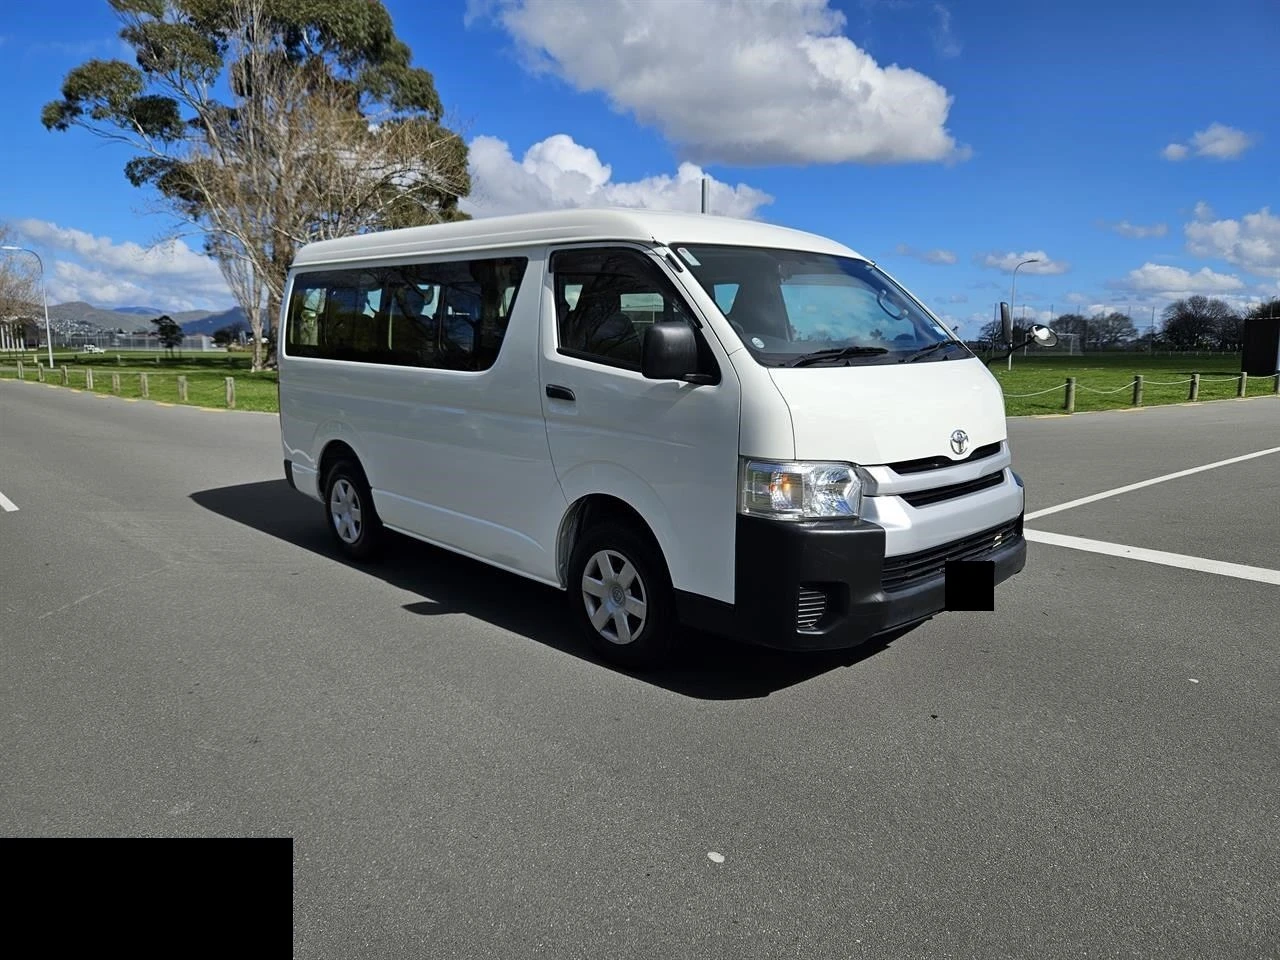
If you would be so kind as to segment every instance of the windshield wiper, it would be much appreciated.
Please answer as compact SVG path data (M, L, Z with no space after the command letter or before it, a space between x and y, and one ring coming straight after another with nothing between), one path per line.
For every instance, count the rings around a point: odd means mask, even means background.
M786 365L792 367L801 367L825 361L836 361L857 356L865 356L885 354L889 352L886 348L858 346L847 346L838 348L825 349L802 355L801 357Z
M936 351L949 346L959 346L958 341L950 340L944 340L937 343L930 345L919 350L907 357L902 362L914 362L934 353Z

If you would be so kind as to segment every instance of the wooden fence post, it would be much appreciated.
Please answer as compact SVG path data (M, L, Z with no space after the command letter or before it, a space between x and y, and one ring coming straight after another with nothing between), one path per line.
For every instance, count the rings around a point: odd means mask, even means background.
M1280 395L1280 373L1277 373L1274 378L1273 393Z
M1247 394L1248 373L1242 372L1239 377L1237 393L1237 398L1244 398Z
M234 377L225 377L226 397L226 406L230 409L234 409L236 405L235 394L235 381Z
M1191 383L1189 393L1189 401L1193 402L1198 401L1199 388L1200 384L1200 373L1192 373Z
M188 390L187 377L183 375L179 375L177 381L179 402L186 403L188 399Z
M37 364L37 380L42 383L45 382L45 374L43 364L38 361Z
M140 392L142 398L149 398L149 387L148 374L144 372L139 373L140 381Z
M117 372L113 372L111 376L111 384L112 394L120 395L121 389L120 374Z
M61 383L64 385L69 385L69 367L64 364L61 368Z
M17 372L17 379L21 380L25 380L24 366L22 361L18 360L16 364Z
M1135 375L1133 387L1133 393L1132 406L1141 406L1143 398L1143 375Z
M93 370L91 367L87 367L85 371L85 389L90 391L94 389L93 376Z
M1067 377L1065 387L1065 395L1064 408L1066 413L1070 414L1074 413L1075 406L1076 386L1076 377Z

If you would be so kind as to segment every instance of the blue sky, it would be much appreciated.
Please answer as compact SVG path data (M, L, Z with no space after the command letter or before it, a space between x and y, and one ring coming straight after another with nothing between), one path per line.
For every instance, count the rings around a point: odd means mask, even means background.
M1280 32L1280 5L1271 0L1148 3L1083 0L1072 5L946 0L660 0L388 0L397 30L435 79L455 127L472 145L474 215L609 201L697 209L701 174L714 177L713 212L752 216L833 236L881 263L965 333L974 333L1009 290L1011 264L1037 254L1043 262L1020 269L1015 309L1039 316L1071 310L1128 309L1143 325L1171 299L1195 292L1241 302L1280 295L1280 109L1273 55ZM215 269L196 252L198 241L145 253L172 225L120 172L128 153L80 131L50 134L38 123L41 104L56 97L65 72L89 57L123 54L106 0L61 0L57 5L7 4L0 16L0 53L7 79L1 105L0 216L46 258L51 303L80 298L106 307L141 303L171 310L222 307L232 302Z

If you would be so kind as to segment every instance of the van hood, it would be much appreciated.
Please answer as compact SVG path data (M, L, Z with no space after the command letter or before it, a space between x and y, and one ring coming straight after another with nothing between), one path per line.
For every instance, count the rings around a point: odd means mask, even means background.
M979 446L1004 440L1007 434L1002 391L979 358L915 363L792 368L769 367L770 375L790 409L795 440L795 459L849 461L870 466L941 455L955 458L950 439L957 429L968 434L967 454Z

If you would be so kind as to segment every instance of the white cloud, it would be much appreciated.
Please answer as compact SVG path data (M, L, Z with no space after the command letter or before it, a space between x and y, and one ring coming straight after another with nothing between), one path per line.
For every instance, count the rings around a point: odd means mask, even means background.
M941 265L953 265L958 261L955 253L946 249L918 250L906 244L899 244L894 251L899 255L912 257L926 263Z
M1218 159L1233 159L1239 156L1253 144L1254 140L1243 131L1218 123L1213 123L1207 128L1194 134L1192 138L1192 143L1198 156L1206 156Z
M1205 205L1196 204L1197 219L1184 227L1189 251L1200 256L1218 257L1257 275L1280 278L1280 217L1271 213L1267 206L1238 220L1232 219L1212 220L1212 212Z
M714 0L638 4L631 0L594 0L589 6L557 0L469 0L468 19L487 15L502 25L520 44L530 70L555 73L579 90L603 92L616 108L657 129L694 161L741 164L874 163L959 160L969 156L945 128L952 99L941 85L913 69L880 65L842 33L847 18L825 0L776 0L767 3Z
M1182 268L1148 262L1141 267L1130 271L1124 280L1113 282L1109 285L1117 288L1149 293L1168 299L1175 299L1196 294L1213 295L1243 290L1245 283L1233 275L1217 273L1206 267L1194 273Z
M1018 273L1023 275L1028 274L1050 275L1063 274L1069 270L1070 264L1064 261L1055 261L1043 251L1028 251L1021 253L989 253L976 258L980 265L1010 273L1022 262L1033 259L1039 262L1025 264Z
M147 249L131 241L118 243L108 238L41 220L27 219L14 222L13 226L31 244L63 253L47 264L50 302L84 301L103 307L134 305L149 306L167 310L220 309L230 306L233 301L215 262L187 246L182 240L172 240Z
M1069 303L1078 305L1079 304L1087 303L1090 298L1085 294L1077 292L1069 292L1064 299Z
M1185 159L1193 149L1196 156L1225 160L1239 157L1256 142L1254 138L1243 131L1214 121L1205 130L1197 131L1192 135L1190 145L1179 143L1169 143L1162 152L1165 158L1172 161L1179 161Z
M932 6L936 20L933 35L935 50L942 56L948 58L959 56L963 47L952 31L950 10L941 3L935 2Z
M1123 220L1110 227L1115 232L1126 237L1139 239L1151 237L1164 237L1168 231L1168 224L1160 223L1147 226L1135 224Z
M1193 212L1194 217L1198 220L1205 220L1212 219L1215 215L1211 206L1204 201L1198 201L1195 206Z
M1019 302L1010 312L1016 323L1037 323L1046 324L1056 316L1062 311L1051 311L1047 309L1036 308L1030 305Z
M618 206L691 211L700 211L703 170L694 164L682 163L674 175L660 175L629 182L612 181L612 168L592 149L579 144L566 134L557 134L532 145L518 161L504 140L480 135L470 144L470 166L473 183L472 194L460 206L475 217L576 207ZM744 184L733 186L711 177L708 212L722 216L751 217L774 199L769 194Z

